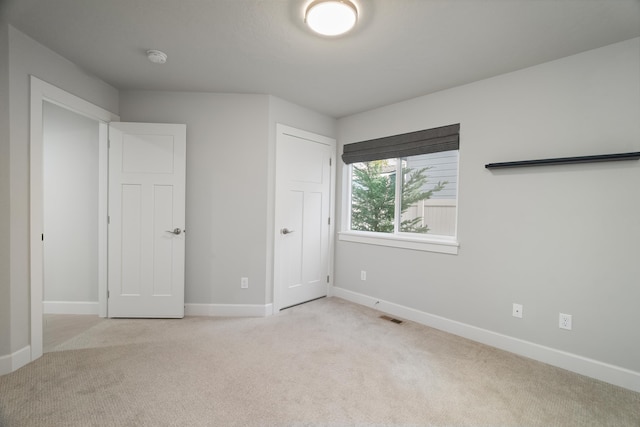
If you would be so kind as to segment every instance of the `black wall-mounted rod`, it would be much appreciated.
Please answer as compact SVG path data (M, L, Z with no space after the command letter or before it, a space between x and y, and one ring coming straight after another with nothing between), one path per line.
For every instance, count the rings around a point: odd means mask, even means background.
M624 153L599 155L557 158L530 160L493 163L486 164L485 167L489 169L520 167L534 166L555 165L563 164L586 163L629 160L636 160L640 159L640 152L632 152L628 153Z

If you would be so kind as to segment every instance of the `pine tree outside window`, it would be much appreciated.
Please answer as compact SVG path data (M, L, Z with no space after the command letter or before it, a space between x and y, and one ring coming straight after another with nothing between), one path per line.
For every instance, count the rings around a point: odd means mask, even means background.
M432 234L450 236L455 236L457 181L457 150L439 153L355 163L350 166L351 194L351 202L350 230L357 231L384 233L393 233Z

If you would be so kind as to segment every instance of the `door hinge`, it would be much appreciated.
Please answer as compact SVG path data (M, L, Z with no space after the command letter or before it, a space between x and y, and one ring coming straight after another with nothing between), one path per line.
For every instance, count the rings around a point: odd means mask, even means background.
M111 143L110 139L108 139L108 143L107 146L108 144L108 149L110 149Z
M110 216L108 216L107 219L107 223L109 226L110 222Z
M41 240L44 241L44 234L41 234Z
M330 158L329 161L330 166L332 166L332 158Z
M107 291L107 298L108 300L110 296L110 292L108 289Z
M327 281L327 282L328 284L330 280L330 276L328 274L326 279Z

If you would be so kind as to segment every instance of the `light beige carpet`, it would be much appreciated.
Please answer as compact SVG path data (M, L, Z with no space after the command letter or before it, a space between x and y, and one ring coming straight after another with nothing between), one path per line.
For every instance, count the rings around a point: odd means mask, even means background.
M640 393L636 393L409 322L400 325L378 318L381 313L333 297L298 306L268 318L217 318L193 317L180 320L107 320L54 349L32 364L0 378L0 426L24 426L640 426Z
M57 314L44 314L43 347L44 353L48 353L54 349L59 345L66 342L96 325L105 320L95 315L79 315Z

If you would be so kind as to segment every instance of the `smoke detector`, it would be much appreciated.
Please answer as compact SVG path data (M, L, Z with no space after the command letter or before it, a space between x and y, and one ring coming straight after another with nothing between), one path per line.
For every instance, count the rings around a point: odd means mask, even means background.
M158 50L149 50L146 52L149 60L154 63L158 64L162 64L166 63L167 59L167 55L163 52Z

